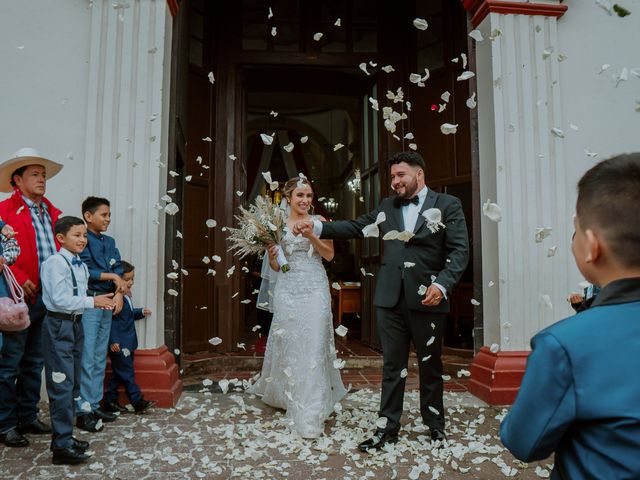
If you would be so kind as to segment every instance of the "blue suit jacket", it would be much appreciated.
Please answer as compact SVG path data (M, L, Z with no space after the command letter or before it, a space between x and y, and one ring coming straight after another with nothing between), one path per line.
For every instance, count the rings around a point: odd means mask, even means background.
M109 293L115 291L115 284L111 281L101 281L100 278L101 273L115 273L121 277L123 272L120 253L116 246L115 240L110 236L102 234L96 234L88 230L87 235L88 242L86 248L81 252L80 257L87 266L89 270L89 280L88 289L102 293Z
M640 277L613 281L603 288L594 300L591 308L557 323L543 330L532 339L532 350L516 401L501 425L501 438L506 447L518 458L526 462L544 459L555 452L555 466L552 479L640 479L640 355Z
M137 320L144 318L143 309L139 308L133 308L130 297L125 296L122 309L118 315L114 315L112 320L109 344L118 343L121 349L126 347L131 352L137 349L138 341L134 323Z

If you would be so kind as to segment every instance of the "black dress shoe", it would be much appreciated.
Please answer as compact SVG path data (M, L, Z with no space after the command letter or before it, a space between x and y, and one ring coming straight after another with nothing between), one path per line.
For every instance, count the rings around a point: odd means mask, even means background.
M99 432L104 428L102 424L102 420L97 418L92 414L86 414L77 417L76 422L76 426L81 429L90 432Z
M398 433L385 431L381 429L378 429L371 438L363 442L358 445L358 449L361 451L366 452L370 450L376 450L382 448L385 444L390 443L396 443L398 440Z
M125 413L129 410L124 406L118 403L117 401L113 402L108 402L104 402L103 410L107 412L115 413L117 412L121 413Z
M53 454L52 463L55 465L73 465L82 463L89 459L90 457L84 453L78 451L72 447L61 449L54 449Z
M142 399L134 404L133 403L133 407L136 413L142 413L144 412L155 405L155 403L156 402L143 399Z
M445 433L444 431L439 429L431 428L430 431L431 440L435 442L436 441L444 442L447 438Z
M98 408L93 413L94 416L100 419L105 423L110 422L114 422L118 417L118 415L102 410L104 409Z
M4 443L7 447L26 447L29 443L28 439L21 434L14 428L13 428L1 434L0 435L0 442Z
M84 453L89 447L89 443L88 442L79 440L72 436L71 441L71 447L75 450L80 453ZM53 441L50 445L50 450L52 451L54 450L53 445Z
M48 434L52 431L49 425L46 424L38 419L30 424L17 427L18 432L22 434Z

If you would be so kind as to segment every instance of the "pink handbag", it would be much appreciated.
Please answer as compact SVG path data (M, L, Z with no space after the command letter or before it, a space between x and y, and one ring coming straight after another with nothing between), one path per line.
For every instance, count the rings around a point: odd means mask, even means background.
M5 265L2 272L7 283L11 297L0 297L0 331L11 332L21 331L29 327L30 323L28 312L28 307L24 300L24 291L15 278L9 267Z

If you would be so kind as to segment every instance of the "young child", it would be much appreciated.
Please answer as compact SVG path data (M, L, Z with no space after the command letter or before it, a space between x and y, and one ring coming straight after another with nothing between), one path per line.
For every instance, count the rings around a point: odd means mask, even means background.
M103 397L104 379L108 342L111 329L112 312L104 309L88 308L83 315L82 321L85 336L82 357L82 368L80 384L80 397L77 401L77 427L90 432L100 431L97 427L98 421L111 422L118 417L114 414L103 410L99 405ZM103 234L107 230L110 223L110 203L106 198L88 197L82 204L82 213L87 226L87 247L80 256L89 269L89 280L87 293L90 297L114 292L115 314L122 308L122 295L126 289L125 282L121 279L122 271L120 254L113 238ZM91 407L89 412L81 408L87 401Z
M105 404L104 409L109 412L127 412L126 408L118 403L118 389L120 385L124 385L127 396L136 413L141 413L153 406L154 402L145 400L135 380L134 363L134 352L137 348L138 344L134 321L142 319L151 315L151 311L147 308L134 308L131 299L131 288L135 280L135 267L126 261L122 261L123 279L126 283L127 289L122 310L112 320L109 351L111 361L112 373L105 396Z
M501 425L501 438L507 448L518 458L526 462L544 459L555 452L555 465L551 479L603 479L640 478L640 382L634 379L640 369L640 216L636 213L640 202L640 152L617 156L599 163L588 171L579 182L572 250L579 270L587 281L602 288L588 309L542 330L531 341L532 350L516 401Z
M53 464L79 464L90 458L85 453L89 443L73 438L74 400L79 394L80 365L83 346L83 325L81 321L85 309L100 308L110 312L113 307L113 293L91 297L86 295L89 273L79 256L87 244L86 228L83 221L76 217L65 216L58 219L55 225L54 233L61 247L59 252L47 258L42 264L41 271L43 301L48 311L43 323L42 339L47 392L49 397L52 437Z

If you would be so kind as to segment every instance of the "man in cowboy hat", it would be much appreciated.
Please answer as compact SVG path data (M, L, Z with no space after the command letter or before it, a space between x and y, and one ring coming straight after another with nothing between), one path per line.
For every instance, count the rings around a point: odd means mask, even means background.
M59 247L55 238L53 227L61 212L45 197L46 181L62 170L62 165L42 157L34 148L22 148L0 166L0 192L13 192L12 196L0 203L0 217L15 230L21 253L12 268L16 280L22 285L29 308L30 327L24 331L5 334L0 359L0 442L12 447L24 447L29 443L24 434L29 433L42 434L51 432L50 427L38 419L38 403L40 399L41 377L43 366L41 329L46 310L42 298L39 274L40 266L44 260L57 251Z

